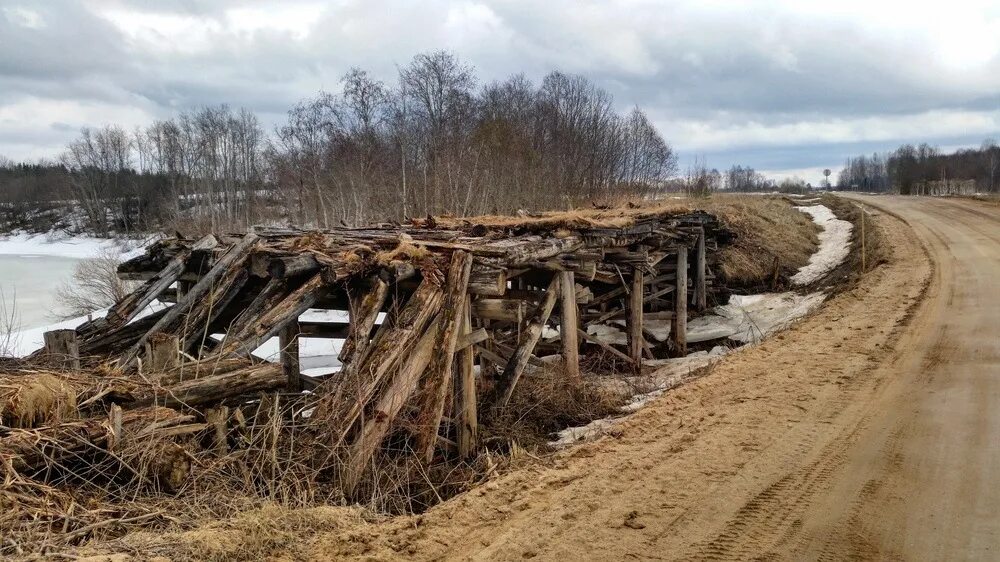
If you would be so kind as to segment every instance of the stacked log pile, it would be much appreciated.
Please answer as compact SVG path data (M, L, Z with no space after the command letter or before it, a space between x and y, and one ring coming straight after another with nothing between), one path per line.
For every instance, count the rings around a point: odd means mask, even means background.
M64 452L80 444L109 450L118 431L157 431L168 436L210 431L221 407L251 400L262 392L284 391L304 403L309 425L325 452L319 463L331 466L349 495L386 441L402 438L416 457L428 463L442 454L462 459L476 454L482 413L507 406L521 379L539 369L555 368L575 382L581 380L581 362L594 355L605 355L632 370L641 370L644 360L686 354L685 325L689 312L703 310L721 290L712 273L714 251L732 237L713 216L703 213L654 213L638 211L612 217L568 216L563 219L484 221L474 219L418 220L410 224L311 231L263 226L241 236L211 235L197 240L167 239L150 246L145 254L121 265L119 276L144 283L101 317L72 330L51 334L33 360L62 368L56 378L70 387L76 419L44 414L22 429L13 424L0 435L0 450L10 451L5 462L23 472L53 462L52 443L68 440ZM322 380L301 375L299 338L339 339L339 367ZM349 322L308 322L301 317L309 309L346 310ZM279 338L280 356L277 363L263 362L252 353L271 338ZM0 377L0 389L30 384L33 374L22 372ZM86 407L98 404L104 409L88 419ZM625 332L624 342L607 337L608 331ZM169 305L151 314L147 308L154 301ZM115 377L101 376L96 369L114 369ZM0 417L5 408L0 391Z

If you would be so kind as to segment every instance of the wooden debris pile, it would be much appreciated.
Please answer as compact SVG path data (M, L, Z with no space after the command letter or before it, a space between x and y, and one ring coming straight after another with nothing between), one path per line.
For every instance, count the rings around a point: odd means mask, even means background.
M651 213L640 210L612 216L577 215L496 219L426 219L411 224L309 231L263 226L241 236L210 235L197 240L165 239L120 267L119 275L143 284L103 315L75 329L47 333L45 348L31 359L59 372L29 372L33 367L0 377L0 445L4 463L20 474L38 474L83 448L112 452L119 434L196 435L199 443L219 442L212 434L225 434L240 406L259 399L261 392L285 391L288 399L301 403L296 415L308 425L323 452L315 455L319 468L329 468L348 495L357 487L378 451L390 440L428 463L441 455L464 459L477 453L479 424L484 411L506 407L521 378L543 369L554 369L574 382L581 380L581 367L590 356L610 357L620 368L639 371L645 360L686 354L686 320L724 291L712 274L715 250L733 237L713 216L699 212ZM301 374L300 342L309 339L335 340L338 358L323 377L308 377ZM279 341L278 362L266 362L252 353L274 337ZM346 320L316 320L304 313L318 309L343 311Z

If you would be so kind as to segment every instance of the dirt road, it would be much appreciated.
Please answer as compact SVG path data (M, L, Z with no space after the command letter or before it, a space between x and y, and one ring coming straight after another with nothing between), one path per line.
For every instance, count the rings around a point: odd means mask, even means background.
M296 546L293 555L321 559L350 556L381 560L517 560L682 559L686 560L997 559L1000 555L1000 325L1000 209L966 200L880 198L872 201L903 217L913 228L885 213L878 220L891 246L891 261L871 272L861 285L830 300L820 312L764 344L732 354L710 374L659 399L618 426L614 434L570 450L543 464L534 462L418 516L379 523L345 522Z

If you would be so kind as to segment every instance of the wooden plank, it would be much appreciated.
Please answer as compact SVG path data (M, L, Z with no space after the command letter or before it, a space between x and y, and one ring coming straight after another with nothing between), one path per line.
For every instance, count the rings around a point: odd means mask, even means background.
M282 369L287 381L287 392L301 392L303 388L300 372L299 343L299 322L290 322L279 330L279 346L280 362Z
M441 328L435 344L436 353L426 380L424 396L426 396L421 413L421 431L417 440L417 450L423 452L424 461L429 463L433 457L449 388L453 386L453 367L457 339L464 326L465 306L468 300L467 291L472 262L471 255L463 251L455 251L452 255L446 282L445 294L441 310Z
M560 335L562 347L563 363L566 375L571 380L579 382L580 378L578 330L579 326L577 300L575 290L575 276L573 271L560 272L560 285L563 289L561 294Z
M488 296L502 296L506 293L508 276L506 269L476 262L473 265L468 288L469 294Z
M370 336L378 315L387 300L389 286L387 282L377 276L370 280L370 287L360 298L351 300L350 315L350 335L345 341L338 358L344 363L348 363L357 353L363 353L370 342Z
M485 341L489 339L489 334L484 327L479 329L461 334L456 344L456 351L460 351ZM471 313L471 310L467 311Z
M643 289L644 285L643 281L644 275L642 269L636 268L633 274L631 288L627 305L627 314L626 321L629 355L635 365L641 365L644 340L643 330L643 308L644 296Z
M687 282L687 250L680 250L677 255L677 274L675 304L675 312L671 334L676 353L680 356L686 355L687 347L686 333L687 325L687 303L688 299Z
M330 446L335 448L341 445L384 380L398 364L401 358L407 355L426 329L428 324L438 313L443 294L440 289L433 281L425 279L411 296L393 322L383 323L365 353L347 366L338 379L345 382L337 385L337 391L329 393L321 399L314 414L316 419L331 420L333 425L328 433ZM316 393L324 395L322 384Z
M455 374L455 390L456 406L455 404L458 453L463 458L469 458L473 456L477 448L478 438L478 412L476 382L474 370L475 352L473 346L465 346L459 350L458 367ZM469 302L467 299L464 316L463 337L468 338L472 333L472 323ZM485 335L485 329L478 329Z
M553 276L542 301L532 314L522 335L519 344L514 353L508 361L498 381L497 392L500 406L504 406L509 402L518 381L541 335L542 330L553 309L560 290L560 276Z
M521 323L527 314L527 304L524 300L512 299L484 298L480 298L472 301L472 315L478 318L484 319L505 321Z
M694 297L696 310L701 311L707 309L706 264L706 244L704 228L701 229L695 251L694 284L695 293Z
M184 273L188 257L195 251L207 251L215 247L218 243L214 235L207 235L196 242L191 247L180 252L169 261L167 265L150 279L141 287L131 293L111 307L105 317L106 323L101 324L100 329L115 328L126 324L135 318L139 313L177 280ZM81 331L86 331L85 327L81 327Z

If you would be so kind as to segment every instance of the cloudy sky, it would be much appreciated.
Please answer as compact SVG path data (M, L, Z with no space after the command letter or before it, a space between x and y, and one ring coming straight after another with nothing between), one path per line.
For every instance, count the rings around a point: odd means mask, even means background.
M978 144L986 137L1000 137L1000 2L989 0L936 2L867 0L805 1L648 1L502 0L498 1L390 0L277 1L139 0L0 0L0 154L17 159L52 157L84 126L116 123L131 127L193 107L223 103L252 108L270 125L279 122L291 104L324 88L335 89L348 66L362 66L388 82L416 52L445 48L477 67L483 82L521 71L536 79L553 69L586 75L612 92L621 108L643 106L686 163L698 155L720 168L739 162L779 175L798 174L816 183L824 166L837 169L847 155L894 147L903 142L929 142L945 149Z

